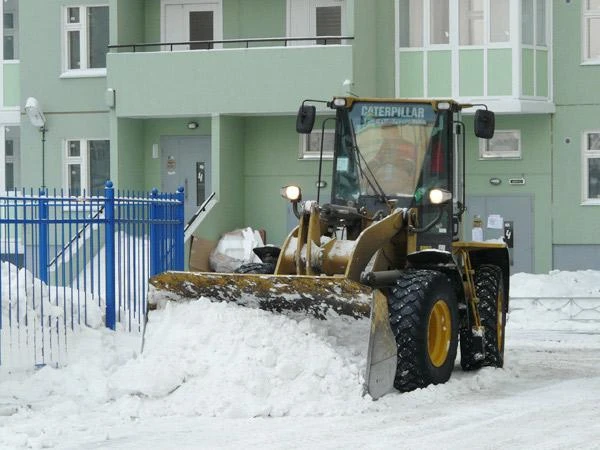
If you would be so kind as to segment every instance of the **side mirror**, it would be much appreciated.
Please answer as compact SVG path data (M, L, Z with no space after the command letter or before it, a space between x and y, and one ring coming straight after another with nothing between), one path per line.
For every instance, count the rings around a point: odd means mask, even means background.
M316 106L302 104L297 114L296 129L297 132L303 134L310 134L313 128L315 122L316 112Z
M494 112L487 110L480 109L475 112L474 123L474 131L476 136L480 138L486 139L490 139L494 136L495 124L495 117Z

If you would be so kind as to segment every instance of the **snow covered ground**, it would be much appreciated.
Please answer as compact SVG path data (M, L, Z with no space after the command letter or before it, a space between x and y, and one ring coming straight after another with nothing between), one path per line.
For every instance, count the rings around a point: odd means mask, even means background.
M60 369L45 367L29 374L3 374L0 378L0 448L116 449L319 448L444 448L502 448L545 449L600 448L600 302L577 300L514 300L508 320L504 369L485 368L477 372L462 372L458 363L450 382L405 394L391 394L375 402L362 394L368 322L334 317L325 322L306 318L295 318L201 300L150 313L144 352L140 354L140 337L98 329L87 329L70 348L70 364ZM535 275L517 274L510 279L513 297L542 296L600 297L600 272L586 271ZM577 320L582 304L589 320Z

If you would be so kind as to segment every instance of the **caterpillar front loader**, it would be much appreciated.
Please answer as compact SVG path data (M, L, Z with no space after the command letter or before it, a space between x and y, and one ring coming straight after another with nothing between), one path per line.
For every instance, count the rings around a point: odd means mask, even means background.
M452 101L384 99L337 97L325 104L335 112L335 138L330 202L322 204L318 201L302 201L299 187L287 186L281 192L291 203L299 222L280 248L267 247L256 251L265 263L244 266L235 274L168 272L151 278L150 301L159 302L166 298L209 298L278 312L302 311L324 319L331 311L357 318L371 317L365 390L375 399L393 390L407 391L447 381L452 374L460 338L461 366L465 371L487 366L502 367L504 356L504 333L509 294L509 261L507 248L503 243L467 242L461 239L461 219L465 211L464 172L465 125L460 120L462 110L473 106ZM494 130L494 114L486 109L478 109L474 115L474 133L481 138L492 138ZM299 109L296 130L301 133L311 133L317 109L307 99Z

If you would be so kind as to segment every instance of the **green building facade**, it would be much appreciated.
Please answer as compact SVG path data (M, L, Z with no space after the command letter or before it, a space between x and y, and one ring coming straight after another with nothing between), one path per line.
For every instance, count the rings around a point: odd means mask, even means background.
M121 189L186 188L186 215L190 216L212 191L216 195L194 234L215 241L223 232L246 226L266 230L267 242L280 245L293 223L288 204L278 195L285 184L300 184L306 198L315 197L319 163L315 146L321 131L306 140L295 133L295 114L303 99L329 99L335 95L423 98L453 98L463 103L484 104L496 113L496 137L488 143L472 138L470 114L462 116L467 130L467 208L464 233L470 236L472 218L482 217L486 239L499 238L503 231L497 223L511 223L514 229L513 271L546 272L552 269L600 269L600 164L600 92L595 90L595 80L600 78L600 1L502 0L91 0L4 1L4 44L0 120L0 188L39 187L69 189L75 195L93 195L108 177ZM25 107L29 98L35 98L46 117L45 132L30 123ZM331 169L331 159L324 160L325 174ZM321 109L319 124L330 116ZM328 197L327 187L320 194L322 201Z

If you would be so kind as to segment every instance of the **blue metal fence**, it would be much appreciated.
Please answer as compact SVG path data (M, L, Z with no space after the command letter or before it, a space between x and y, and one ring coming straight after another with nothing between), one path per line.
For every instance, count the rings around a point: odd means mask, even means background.
M102 195L73 197L62 191L10 192L0 198L0 367L30 367L34 364L58 364L65 359L70 336L84 325L95 327L103 325L112 329L141 330L146 312L147 279L152 275L168 270L184 270L184 227L183 188L174 193L115 191L109 180Z

